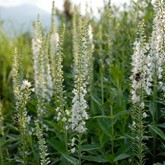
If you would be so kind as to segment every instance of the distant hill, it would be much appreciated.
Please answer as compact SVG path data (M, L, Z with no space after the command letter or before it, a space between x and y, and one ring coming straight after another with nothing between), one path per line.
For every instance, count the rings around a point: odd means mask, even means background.
M0 7L0 20L4 20L4 26L5 32L9 33L9 35L13 34L14 33L18 35L18 34L23 33L30 31L32 31L32 24L34 20L36 20L38 13L40 16L40 18L44 28L48 28L50 25L50 20L51 14L37 7L36 6L23 4L23 5L18 6L14 7Z

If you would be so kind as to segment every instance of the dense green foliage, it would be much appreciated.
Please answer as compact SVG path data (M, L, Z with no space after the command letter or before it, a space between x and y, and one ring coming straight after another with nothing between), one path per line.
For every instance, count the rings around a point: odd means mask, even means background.
M75 16L71 10L72 15L67 17L66 13L56 13L62 24L56 30L60 35L59 44L57 48L58 67L55 71L62 72L63 79L54 81L56 85L59 86L61 92L55 91L56 95L53 95L49 103L38 96L33 91L27 105L16 105L20 98L15 97L12 78L13 74L12 68L13 62L13 50L16 46L18 51L20 81L27 79L32 83L32 88L35 86L32 49L32 38L30 34L22 35L11 40L3 31L3 27L0 23L0 99L3 107L0 106L0 126L3 126L3 131L0 132L0 165L25 164L29 165L38 164L42 161L44 165L50 160L50 164L59 164L63 165L72 164L82 164L86 165L99 164L112 164L119 165L138 164L143 165L138 162L139 158L134 152L134 135L131 128L132 122L131 112L133 107L131 101L131 82L130 77L132 73L131 57L134 52L133 48L133 44L136 38L140 38L139 23L143 20L145 25L144 29L144 33L147 43L152 33L154 14L153 6L150 0L145 0L147 7L140 6L142 0L137 3L132 3L132 7L125 6L123 10L120 10L116 7L106 3L104 9L100 11L99 18L93 18L88 13L83 18L75 11ZM62 106L62 111L71 109L73 103L72 98L74 97L72 91L74 89L75 73L84 74L75 70L75 48L73 37L80 47L79 53L84 57L83 50L88 49L84 46L90 47L89 41L84 41L82 36L86 36L87 24L92 25L93 30L93 42L94 46L93 53L89 66L93 67L92 73L89 71L90 76L87 88L88 90L85 96L88 106L87 112L90 118L86 121L87 130L84 134L80 134L70 131L66 132L63 128L65 124L57 120L56 108ZM159 92L155 92L153 96L146 96L146 109L148 117L145 120L145 138L142 142L147 146L144 150L144 164L149 165L155 164L159 162L161 164L165 163L165 99ZM18 110L23 111L25 106L32 120L28 125L28 129L38 129L31 134L24 133L22 128L16 118ZM47 40L53 33L52 28L43 38L45 44L41 45L45 48L43 55L47 51L51 54L50 48L46 49L49 44ZM75 153L70 152L72 148L71 140L74 136L77 139L75 144L79 151ZM40 107L47 110L43 116L39 116L37 108ZM46 156L42 158L39 152L48 152L49 160L46 160ZM77 41L74 37L75 32L72 28L76 22L77 33ZM42 144L46 144L47 148L41 148ZM162 0L162 7L165 11L165 5ZM82 20L81 27L78 23L80 18ZM84 64L77 64L80 68ZM83 58L78 59L83 63ZM21 97L26 97L20 92ZM59 85L61 80L63 86ZM144 11L143 15L138 14ZM61 106L61 102L66 104ZM27 152L22 155L22 151ZM66 26L64 29L63 22ZM1 121L3 116L3 124ZM74 18L77 21L73 22ZM20 91L23 91L20 86Z

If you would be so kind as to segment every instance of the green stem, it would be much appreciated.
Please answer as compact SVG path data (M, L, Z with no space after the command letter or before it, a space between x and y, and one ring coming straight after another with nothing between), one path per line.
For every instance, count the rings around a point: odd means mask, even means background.
M153 114L152 118L153 122L153 125L156 125L158 118L158 114L157 99L157 77L156 73L157 73L155 70L154 80L154 84L153 88L154 86L153 93ZM155 162L156 148L156 139L157 135L153 132L153 164ZM156 64L155 67L156 69Z
M68 152L68 144L67 146L68 142L67 140L68 136L66 128L64 128L64 137L65 135L64 139L65 137L65 142L66 152Z
M110 108L111 116L110 115L112 124L111 131L111 149L113 155L114 153L114 130L113 117L113 108L111 104Z
M138 136L139 140L139 143L138 141L139 147L139 155L138 153L139 157L139 164L142 165L143 165L143 151L142 142L143 144L142 139L143 134L142 129L144 128L140 128L143 126L143 122L142 119L143 121L142 116L142 110L140 107L139 120L140 124L139 125L139 131L138 129L139 133L139 138Z
M78 155L79 165L81 165L81 155L82 157L81 151L82 153L81 144L81 136L83 135L79 134L78 137Z
M0 141L0 153L1 165L4 165L3 158L2 143L2 141Z
M101 107L102 115L105 115L103 108L104 102L104 86L103 77L104 79L103 72L104 74L103 68L103 64L101 60L100 63L100 69L101 81L101 85L100 83L101 87Z
M26 136L24 130L22 130L22 138L21 136L22 142L22 146L23 152L22 150L23 154L22 152L23 156L23 165L26 165Z
M114 133L114 119L113 106L113 93L110 93L110 117L112 125L111 128L111 150L113 156L114 154L114 138L115 140ZM114 163L117 165L118 163L119 162Z

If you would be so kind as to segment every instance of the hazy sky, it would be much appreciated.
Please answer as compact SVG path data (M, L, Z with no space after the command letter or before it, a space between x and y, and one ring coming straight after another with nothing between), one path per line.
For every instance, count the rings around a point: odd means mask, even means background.
M31 4L35 5L49 12L51 11L51 8L52 0L0 0L0 6L4 6L8 7L9 6L16 6L24 3ZM99 6L99 8L103 6L103 2L106 0L88 0L88 2L91 2L94 12ZM112 4L116 4L120 5L120 4L125 2L129 2L131 0L111 0L112 2ZM59 7L57 8L62 9L63 5L63 0L55 0L56 7ZM84 8L86 0L71 0L73 3L78 4L81 2L82 4L82 8Z

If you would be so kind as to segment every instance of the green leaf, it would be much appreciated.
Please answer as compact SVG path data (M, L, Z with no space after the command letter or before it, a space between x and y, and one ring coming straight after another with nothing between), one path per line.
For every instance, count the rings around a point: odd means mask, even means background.
M88 145L83 145L82 147L82 151L88 151L100 149L100 146L96 144L88 144L90 145L86 144Z
M110 131L110 126L111 124L109 122L104 120L99 119L97 120L100 127L104 134L105 134L110 137L111 136Z
M115 117L113 118L118 118L122 116L129 115L129 111L127 110L119 112L113 116Z
M56 131L60 132L60 129L58 124L54 122L47 120L44 121L56 130Z
M76 165L78 164L78 160L75 158L65 154L62 154L66 160L70 162L71 164Z
M108 161L110 164L114 164L114 158L115 158L114 154L107 154L106 157Z
M108 162L105 158L99 155L95 156L83 156L82 159L83 159L94 162L104 163Z
M126 153L131 149L132 145L131 143L124 143L121 147L117 152L115 155L117 155L114 157L116 157L122 154Z
M158 135L164 140L165 140L165 135L163 131L156 126L154 125L149 125L150 128Z
M114 162L117 161L122 160L130 156L129 154L124 153L122 154L121 154L115 157Z
M165 123L161 123L163 124L159 124L158 127L165 128Z
M101 105L101 101L99 100L100 99L95 96L91 95L91 97L95 103L99 105L100 107Z
M66 154L66 151L64 143L58 140L54 139L49 139L47 140L48 144L49 144L55 149L59 152L63 154Z

